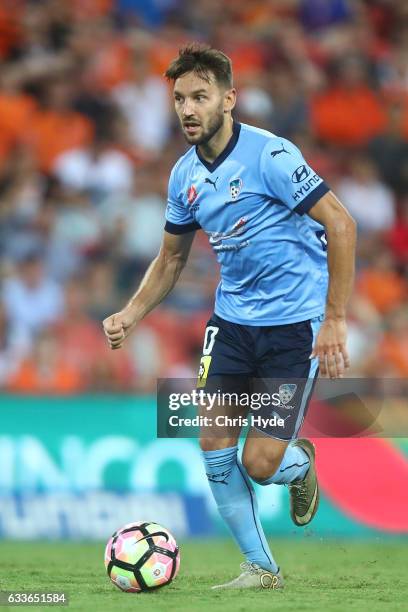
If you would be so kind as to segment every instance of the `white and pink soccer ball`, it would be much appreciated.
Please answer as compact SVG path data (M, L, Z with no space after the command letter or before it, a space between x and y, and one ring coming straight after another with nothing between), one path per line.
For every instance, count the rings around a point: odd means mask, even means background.
M156 523L142 522L135 522L126 525L115 532L106 545L105 554L105 565L108 575L114 584L123 591L127 592L138 593L142 591L151 590L169 584L176 576L179 570L180 562L180 553L175 539L167 529Z

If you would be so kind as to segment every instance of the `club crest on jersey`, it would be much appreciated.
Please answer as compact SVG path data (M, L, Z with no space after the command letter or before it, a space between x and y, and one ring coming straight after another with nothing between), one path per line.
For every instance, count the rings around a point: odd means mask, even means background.
M240 193L243 185L243 182L241 178L237 178L230 181L229 185L231 198L232 200L236 200Z
M198 195L197 191L194 185L191 185L187 192L187 196L188 202L190 206L194 203Z
M287 383L285 384L281 384L278 391L279 393L279 397L282 404L286 406L288 403L293 397L295 393L297 388L297 384L291 384Z

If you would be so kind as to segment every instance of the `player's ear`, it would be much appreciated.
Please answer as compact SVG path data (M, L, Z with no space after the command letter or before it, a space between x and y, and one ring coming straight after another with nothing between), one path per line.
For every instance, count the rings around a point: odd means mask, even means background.
M236 102L236 92L235 87L231 89L227 90L224 95L224 113L228 113L232 111L235 106Z

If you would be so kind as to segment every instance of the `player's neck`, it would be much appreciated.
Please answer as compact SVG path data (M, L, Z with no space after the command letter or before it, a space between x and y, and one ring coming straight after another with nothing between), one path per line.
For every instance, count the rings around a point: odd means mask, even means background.
M224 122L222 127L217 132L207 143L201 144L197 147L201 156L207 161L213 163L226 147L233 134L233 120L230 115Z

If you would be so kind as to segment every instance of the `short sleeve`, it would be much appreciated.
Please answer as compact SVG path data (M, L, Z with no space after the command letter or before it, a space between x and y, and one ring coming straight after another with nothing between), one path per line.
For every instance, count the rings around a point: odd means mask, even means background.
M261 155L261 176L266 194L281 201L292 210L300 215L307 213L330 189L324 181L306 162L298 148L291 142L283 138L273 138L267 143Z
M172 170L169 181L167 206L165 216L166 219L165 230L169 233L178 235L200 229L199 223L195 221L193 215L180 198L180 190L177 179L177 164Z

